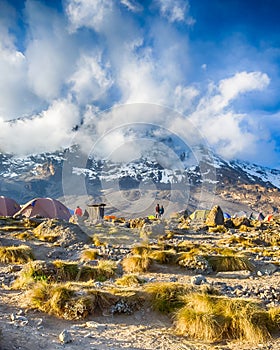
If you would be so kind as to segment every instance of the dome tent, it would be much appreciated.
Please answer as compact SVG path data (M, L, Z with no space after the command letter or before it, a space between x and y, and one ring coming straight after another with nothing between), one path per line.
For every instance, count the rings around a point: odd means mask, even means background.
M50 198L35 198L30 201L23 206L14 216L22 215L28 218L35 217L51 218L55 218L64 220L68 221L70 219L71 215L67 207L63 205L60 201Z
M2 196L0 196L0 216L13 216L16 212L20 210L20 205L13 199L8 197Z
M188 217L192 220L206 220L207 217L210 212L210 210L202 210L198 209L196 210Z

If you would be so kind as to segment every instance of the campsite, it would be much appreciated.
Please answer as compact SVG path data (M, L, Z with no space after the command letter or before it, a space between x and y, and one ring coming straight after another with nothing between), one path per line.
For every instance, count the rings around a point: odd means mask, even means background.
M35 198L22 206L10 199L1 197L0 240L0 298L1 328L0 342L2 350L19 349L25 350L46 349L139 349L233 349L276 349L280 347L280 291L279 274L280 242L279 237L280 217L253 212L224 213L219 206L197 210L190 214L186 209L158 218L154 216L126 218L113 215L104 204L89 204L82 212L89 211L87 216L77 216L60 201L49 198Z

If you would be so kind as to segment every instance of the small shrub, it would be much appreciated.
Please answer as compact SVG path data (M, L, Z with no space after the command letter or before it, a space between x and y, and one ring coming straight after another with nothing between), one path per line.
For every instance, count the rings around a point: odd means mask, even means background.
M57 260L53 262L54 267L56 271L56 275L55 277L56 281L74 281L79 279L77 279L79 272L79 267L78 263L59 260Z
M0 262L3 263L9 263L24 264L35 259L33 255L32 250L30 247L23 245L19 246L1 247L0 248Z
M212 251L210 252L213 253L220 255L227 256L232 256L236 254L237 252L237 250L232 248L226 247L213 247Z
M138 286L142 284L144 282L136 275L132 274L128 274L126 275L125 275L120 278L116 279L115 284L119 286L125 287L129 287Z
M148 256L144 255L144 256L135 255L133 256L129 256L123 259L122 263L123 269L125 272L130 273L140 273L148 271L151 265L151 260Z

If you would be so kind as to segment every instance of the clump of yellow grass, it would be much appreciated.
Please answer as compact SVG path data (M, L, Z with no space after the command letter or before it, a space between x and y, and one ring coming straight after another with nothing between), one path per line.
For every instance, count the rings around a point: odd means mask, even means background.
M221 341L227 339L231 340L235 339L243 341L247 341L253 343L259 343L267 341L271 336L272 332L279 326L280 312L279 308L267 312L258 302L242 299L231 298L203 293L191 293L186 295L182 299L184 306L176 312L174 317L176 330L179 334L187 336L193 339L207 341L211 342L216 341Z
M23 264L28 262L34 260L34 256L32 250L29 246L23 245L19 245L21 246L14 246L0 247L0 262L3 263L14 263Z

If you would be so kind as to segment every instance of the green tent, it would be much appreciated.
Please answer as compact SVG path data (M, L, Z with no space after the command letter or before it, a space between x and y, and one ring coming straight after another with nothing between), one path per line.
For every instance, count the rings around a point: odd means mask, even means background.
M204 220L202 221L206 220L207 217L210 211L211 210L196 210L189 216L191 220Z

